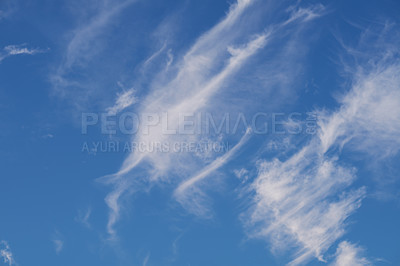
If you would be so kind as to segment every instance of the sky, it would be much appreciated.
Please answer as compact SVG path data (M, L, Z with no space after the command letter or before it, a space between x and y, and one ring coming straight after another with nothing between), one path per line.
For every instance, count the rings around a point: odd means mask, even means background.
M348 1L192 0L56 0L0 0L0 204L0 265L193 265L321 265L346 266L369 265L400 265L400 164L400 2L395 0Z

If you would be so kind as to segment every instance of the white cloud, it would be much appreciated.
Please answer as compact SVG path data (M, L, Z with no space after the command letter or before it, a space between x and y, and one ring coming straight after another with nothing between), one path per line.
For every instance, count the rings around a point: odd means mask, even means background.
M321 129L321 139L324 152L336 143L342 146L351 140L353 148L383 158L397 153L400 147L400 141L398 137L400 133L400 80L399 76L400 72L400 63L387 64L382 62L377 64L375 69L366 73L357 73L354 82L351 92L341 99L341 106L340 110L332 115L321 113L320 116L322 119L320 123Z
M241 170L235 169L234 172L235 176L243 183L246 183L249 177L249 171L247 169L243 168L239 169Z
M54 245L55 251L57 255L63 250L64 246L64 241L61 239L63 238L60 232L56 230L53 235L52 240L52 241Z
M178 202L180 202L184 208L193 213L199 216L205 215L208 210L201 204L202 200L202 195L194 186L199 183L230 160L247 141L249 139L251 132L249 128L245 134L237 144L231 149L222 156L216 159L210 164L205 167L198 173L194 176L187 179L180 184L179 185L174 192L174 195Z
M255 191L254 206L250 212L250 218L247 222L250 229L250 235L254 237L267 237L271 242L274 248L279 250L291 246L297 246L296 258L289 264L295 265L301 264L314 257L324 262L323 255L334 242L344 234L344 222L351 213L360 206L360 202L365 193L364 189L353 190L349 192L343 192L352 183L355 178L354 170L345 168L338 164L336 158L325 157L321 151L319 141L317 140L311 143L286 161L276 159L271 162L260 162L258 168L258 176L251 187Z
M179 127L178 122L181 114L191 114L202 111L213 111L216 107L211 104L215 96L223 87L235 78L235 74L242 69L250 58L265 47L274 37L279 36L279 30L284 28L286 24L281 22L271 25L268 30L263 30L257 35L249 33L240 27L236 27L244 13L252 5L254 1L240 1L232 5L224 19L207 32L200 36L186 54L177 57L182 60L174 61L172 68L177 71L175 75L168 75L168 79L163 78L153 82L154 86L149 88L150 93L141 100L139 114L158 114L164 112L168 113L168 129L175 129ZM111 237L115 236L114 226L120 217L121 203L122 198L138 189L142 184L163 180L173 183L182 183L174 195L185 195L181 191L188 183L190 188L197 191L197 197L190 198L198 209L192 212L199 214L203 214L204 207L201 203L203 193L193 186L199 180L203 180L210 173L217 169L231 158L231 153L226 154L222 163L218 161L207 166L203 161L198 161L199 157L183 153L150 153L134 151L125 159L118 173L99 179L105 183L114 187L105 200L110 209L108 225L108 231ZM139 134L132 140L137 143L169 143L172 148L174 143L181 142L197 141L203 137L199 135L169 135L163 133L162 122L151 128L148 134ZM132 173L135 167L139 171L145 169L145 176ZM188 197L177 197L183 205L190 201L183 201ZM290 46L291 52L295 53L295 48ZM193 172L200 173L192 178ZM243 45L243 39L247 41Z
M49 133L44 135L41 137L45 139L50 139L54 138L54 135Z
M161 48L154 53L147 59L146 60L143 65L144 69L145 68L155 59L159 56L160 56L162 52L166 49L167 45L166 42L164 42Z
M91 215L92 210L89 206L86 210L79 210L78 213L77 217L75 217L75 221L80 223L84 225L85 227L90 228L91 228L91 223L90 225L89 219Z
M2 240L1 242L0 240L0 257L3 261L4 263L10 265L8 266L15 265L15 261L14 260L13 255L10 248L8 243L6 241Z
M307 8L293 6L288 9L288 11L291 11L290 18L283 24L288 24L293 22L297 20L301 20L305 21L305 22L319 17L323 15L326 11L325 7L321 4L316 4L318 5L311 6Z
M82 107L81 104L87 104L88 97L91 96L93 88L88 85L92 83L88 79L82 78L82 74L88 71L87 67L89 63L103 48L103 34L106 32L107 28L122 11L135 1L129 0L111 1L103 0L91 2L89 9L78 1L78 6L72 7L73 10L85 13L85 20L77 22L79 26L75 28L66 36L67 42L65 49L64 55L60 63L50 75L50 79L54 87L56 93L61 97L67 97L73 94L75 104L78 109ZM89 12L93 8L97 10L94 15Z
M92 42L101 35L102 31L108 24L113 17L119 14L122 10L133 2L133 0L127 0L123 1L115 1L111 4L107 1L103 1L98 5L102 7L96 15L92 17L88 23L86 23L74 30L73 36L70 40L68 44L66 54L65 63L61 66L63 70L70 68L74 66L74 64L78 64L86 60L97 51L93 51L93 47Z
M7 19L9 16L15 12L18 6L18 1L12 0L4 0L1 2L0 17L0 21L3 19Z
M336 253L335 257L336 255L335 261L330 265L335 266L359 266L372 265L372 264L369 260L364 257L360 254L364 251L359 247L346 241L344 241L339 244Z
M144 259L142 265L143 266L147 266L148 264L148 262L150 258L150 253L148 253Z
M117 95L117 98L114 105L113 106L106 109L106 110L108 113L109 114L114 115L122 111L137 102L137 98L135 95L135 90L133 89L129 89Z
M62 251L64 243L62 240L58 239L53 239L53 241L56 253L58 254Z
M243 65L248 58L265 45L268 35L264 34L257 36L250 41L242 48L237 48L237 53L227 58L227 48L231 39L228 34L227 38L219 39L221 36L221 31L227 30L231 26L244 10L248 3L243 1L238 4L233 5L225 19L218 24L208 32L201 36L184 57L182 62L177 63L179 67L177 75L164 86L161 91L155 91L148 96L143 102L144 109L140 112L145 113L152 113L167 112L170 124L169 128L177 128L177 124L178 118L181 113L193 113L206 106L208 100L221 86L225 81ZM114 184L114 190L106 197L106 201L110 209L110 216L108 226L109 233L114 233L112 227L119 217L119 212L120 208L119 203L120 198L129 188L130 181L122 177L128 173L136 166L146 160L155 168L152 175L156 178L163 175L172 166L169 162L173 155L169 154L161 154L132 152L125 160L120 170L116 175L109 177L106 182ZM172 143L177 140L172 139L167 136L162 134L161 126L152 128L150 134L139 135L134 141L147 143L166 141ZM210 77L203 72L228 59L226 66ZM179 139L179 141L187 141L187 139ZM212 48L209 46L215 44Z
M10 46L6 46L4 49L7 53L9 55L27 54L29 54L31 55L39 52L39 50L35 49L29 49L20 45L8 45Z
M47 50L40 49L36 48L29 48L25 46L27 45L9 45L3 48L3 52L0 52L0 62L6 58L11 56L27 54L25 55L33 55L39 53L43 53L47 51Z
M398 137L400 133L400 65L394 57L381 59L370 58L364 65L357 64L356 71L351 72L353 80L351 89L339 100L340 106L335 112L319 111L319 131L306 146L285 160L260 161L258 168L258 175L251 188L255 193L253 207L250 211L250 219L246 221L251 236L270 239L274 249L297 248L294 259L288 264L295 265L302 264L315 257L324 262L324 254L334 242L344 234L347 217L358 208L365 193L365 188L347 189L353 182L356 177L355 169L340 164L340 155L344 148L354 151L361 151L371 157L382 159L395 154L399 151L400 145ZM341 253L350 252L350 246L342 243Z

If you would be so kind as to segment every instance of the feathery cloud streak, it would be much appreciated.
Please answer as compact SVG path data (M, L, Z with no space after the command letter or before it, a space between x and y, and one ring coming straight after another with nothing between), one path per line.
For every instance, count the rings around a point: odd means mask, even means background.
M98 43L101 36L105 29L116 16L125 8L134 2L134 0L127 0L123 1L100 1L96 4L99 6L99 11L93 16L82 26L78 27L72 31L72 38L71 36L65 49L65 54L62 61L50 78L56 90L60 95L65 96L68 92L64 89L69 87L78 88L83 88L85 86L77 73L88 64L88 61L94 57L100 50ZM84 88L87 94L90 88Z
M335 266L361 266L372 265L372 263L367 259L361 255L363 251L360 247L359 247L346 241L344 241L339 244L336 252L336 256L335 261L330 265Z
M245 60L265 44L266 38L265 34L257 37L248 43L245 48L237 50L237 53L230 58L227 65L218 73L210 78L205 75L206 70L210 69L227 57L218 55L218 53L225 53L231 38L221 38L221 32L231 26L244 10L249 5L250 1L239 1L237 4L233 5L224 20L223 20L212 29L199 38L178 66L179 70L175 78L161 90L157 90L145 99L143 104L145 107L142 113L156 113L162 111L167 111L169 121L176 122L180 112L181 113L195 112L205 105L207 100L231 74L243 64ZM110 215L108 225L108 231L111 235L115 234L113 229L114 223L118 220L120 207L118 202L122 194L129 188L128 180L122 176L128 173L144 159L149 159L155 162L153 165L161 170L169 162L161 162L170 158L159 158L166 155L139 153L132 152L124 162L119 172L106 181L114 184L114 189L106 198L106 202L110 209ZM148 134L139 136L139 142L143 142L148 143L152 141L162 141L165 137L160 129L156 127ZM171 125L172 129L177 126ZM217 43L217 38L220 39Z
M38 53L42 53L46 52L46 50L35 48L29 48L25 46L27 45L9 45L3 48L3 52L0 52L0 63L6 58L11 56L20 55L33 55Z
M4 19L7 19L17 8L18 1L9 0L5 0L1 2L0 11L0 21Z
M78 214L75 218L75 221L82 224L83 225L88 228L91 228L91 225L89 221L92 211L93 210L89 207L85 210L80 210L79 209Z
M248 36L247 32L241 32L234 27L242 15L251 5L253 1L240 1L232 5L226 17L209 31L202 35L176 65L177 73L173 78L153 89L151 93L141 102L143 107L140 112L146 114L154 114L164 112L168 114L168 128L177 129L180 115L193 113L203 110L212 110L212 106L207 105L213 96L219 91L246 62L249 58L263 48L278 31L289 25L285 21L270 26L270 30L265 30L257 35ZM101 180L114 186L113 190L106 198L106 202L110 209L108 231L111 236L116 235L113 227L120 214L120 200L125 192L132 190L134 175L130 174L131 170L144 164L150 165L152 170L147 172L147 182L155 181L161 178L168 178L168 174L174 172L175 179L180 180L191 177L193 170L201 174L190 181L184 182L175 195L184 195L179 193L186 184L193 184L224 164L236 150L223 157L224 163L214 163L202 169L201 164L191 163L190 155L169 153L153 153L133 152L126 158L118 172L114 175L103 178ZM133 140L139 143L166 142L172 144L179 141L199 140L201 136L186 135L172 136L164 133L160 125L156 125L144 134L140 134ZM311 19L301 14L295 20L291 19L296 13L292 13L289 20L301 24ZM245 45L235 45L238 39L251 39ZM196 167L188 169L185 164ZM199 170L194 170L199 166ZM200 211L202 206L198 206Z
M115 104L111 107L107 108L106 110L110 115L114 115L122 111L137 102L137 99L135 95L135 91L134 89L130 89L126 91L117 95L117 98Z
M199 197L199 192L194 186L229 161L247 141L250 138L251 130L248 128L245 134L236 145L222 156L215 159L213 162L202 169L201 172L192 177L191 177L184 181L178 186L174 192L174 195L177 201L188 211L192 212L198 216L206 216L207 210L201 202L201 196Z
M400 65L395 52L388 57L382 57L357 66L357 71L351 73L353 77L352 89L339 101L340 107L335 112L319 111L319 131L306 146L284 161L276 159L258 163L258 175L252 186L254 193L254 205L250 212L251 216L248 225L252 236L269 238L275 249L282 249L289 242L298 247L294 260L288 264L293 265L302 264L314 257L325 262L323 255L333 243L344 234L346 218L359 207L365 194L365 188L346 190L356 178L355 169L340 164L340 155L344 147L352 150L365 152L375 158L385 158L398 152L400 146L398 138L400 131L400 84L399 80Z
M3 240L1 241L0 242L0 257L2 258L3 262L9 265L10 266L15 264L14 258L10 248L7 242Z

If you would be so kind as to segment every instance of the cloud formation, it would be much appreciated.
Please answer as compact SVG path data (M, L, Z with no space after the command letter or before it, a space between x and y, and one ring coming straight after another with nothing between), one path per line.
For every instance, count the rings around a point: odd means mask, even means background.
M174 192L174 196L179 203L188 211L193 213L198 216L206 216L207 210L204 205L204 201L202 198L202 193L195 186L208 176L228 162L241 148L248 140L250 138L251 130L248 128L245 134L236 145L227 152L222 156L217 158L210 164L201 169L201 171L192 177L189 178L180 183Z
M3 52L0 52L0 64L5 58L17 55L33 55L39 53L43 53L47 51L42 49L36 48L29 48L25 45L24 44L20 45L9 45L3 48Z
M60 63L56 66L50 75L50 81L52 82L54 91L56 95L62 98L67 98L73 95L76 108L81 109L83 105L87 104L89 96L93 96L94 91L99 92L100 88L100 83L96 83L97 87L93 87L93 80L89 79L83 74L90 70L90 68L97 69L92 60L98 56L104 47L104 34L112 22L117 19L121 12L135 1L133 0L127 0L111 1L104 0L92 2L89 7L83 6L78 0L78 4L71 1L72 10L77 13L81 12L85 13L83 21L79 21L78 26L70 31L64 39L67 39L63 58L60 59ZM96 12L91 12L93 8ZM75 14L74 18L79 17Z
M58 254L62 251L63 247L64 244L62 240L58 239L53 239L53 241L56 253Z
M61 239L63 238L60 232L56 230L53 235L52 240L56 254L58 255L63 250L64 246L64 241Z
M115 115L120 112L129 107L137 102L137 98L135 95L135 90L133 89L129 89L117 95L117 98L114 105L113 106L106 109L107 113L111 115Z
M88 208L84 210L80 210L79 209L78 214L75 218L75 221L82 224L83 225L88 228L91 228L91 225L89 221L92 211L91 207L88 207Z
M10 265L8 266L15 265L15 261L14 260L13 255L10 248L8 243L6 241L2 240L1 242L0 240L0 259L1 257L4 263Z
M250 211L250 218L246 222L251 236L269 239L274 249L286 249L288 244L298 248L290 265L302 264L313 258L325 261L324 254L345 232L346 220L360 205L365 193L365 188L349 188L356 178L356 169L341 163L340 159L343 149L362 152L375 159L384 159L397 153L400 147L398 138L400 131L400 84L399 80L400 64L395 56L372 58L362 64L358 63L355 71L350 72L352 79L351 89L339 99L339 109L332 112L319 111L319 130L304 147L285 160L276 158L271 161L260 161L258 165L258 174L250 189L254 192L253 205ZM352 252L352 246L344 241L339 249L344 261L347 254Z
M179 128L180 117L184 114L192 114L204 111L212 112L215 107L211 103L215 100L214 96L221 91L224 86L230 83L251 58L266 47L271 40L278 39L287 31L297 32L299 27L312 19L302 10L297 10L292 12L287 20L272 24L257 33L250 33L238 25L247 10L253 5L255 1L239 1L230 7L229 11L223 19L208 31L199 37L185 54L171 66L174 70L173 74L168 73L168 79L155 80L154 85L149 89L150 93L141 100L140 114L155 114L166 113L168 117L168 129L174 130ZM174 183L180 183L174 194L176 199L184 206L192 206L191 211L198 215L205 214L206 209L201 203L203 198L200 191L193 186L227 162L248 137L246 132L244 139L238 141L238 145L231 151L221 157L212 156L216 161L208 165L194 156L189 154L172 152L166 153L145 152L133 151L124 161L119 171L115 174L101 178L100 181L113 186L113 190L108 194L105 200L110 209L108 227L109 236L115 236L114 226L120 217L121 203L122 197L132 193L140 187L140 183L163 181ZM165 134L162 123L156 123L149 128L139 130L139 134L132 139L137 143L167 143L171 146L178 142L200 141L204 135ZM189 188L198 192L189 199L184 192ZM145 62L146 66L154 58L154 54ZM296 52L289 44L291 50L284 53ZM197 172L197 176L192 176L192 172ZM273 67L275 71L279 66ZM161 52L156 52L156 57ZM167 48L162 47L161 51Z
M0 3L0 23L3 19L7 19L17 8L18 1L9 0L5 0Z
M153 91L143 102L144 109L140 113L153 114L163 112L168 113L169 128L177 128L177 123L181 113L193 113L206 106L208 100L221 86L248 58L265 45L267 34L262 34L253 38L242 48L236 48L234 54L227 58L227 48L232 40L233 35L227 35L223 38L219 38L223 31L227 31L244 11L251 1L241 1L233 5L226 17L209 31L199 38L178 64L178 70L176 76L165 84L162 89ZM120 198L130 187L131 180L123 177L145 160L154 168L148 179L156 179L170 170L171 154L161 154L132 152L125 160L120 170L114 175L108 178L105 182L113 184L114 189L106 198L106 202L110 209L110 215L108 225L108 232L112 235L116 234L113 227L119 217L120 207ZM150 134L141 134L134 141L145 143L158 142L172 142L177 141L162 133L161 125L151 128ZM204 72L214 68L227 59L226 65L215 74L210 76Z
M346 241L344 241L339 244L335 255L336 255L335 261L330 265L335 266L361 266L372 265L372 263L367 259L361 255L363 251L360 247L357 246Z
M93 43L101 34L104 29L116 15L117 15L126 7L134 1L132 0L127 0L123 1L114 1L112 4L108 1L102 1L98 2L99 10L94 16L90 18L89 22L80 27L76 28L73 32L72 37L68 43L66 51L65 62L59 67L60 74L76 65L84 62L94 55L97 51L93 51Z

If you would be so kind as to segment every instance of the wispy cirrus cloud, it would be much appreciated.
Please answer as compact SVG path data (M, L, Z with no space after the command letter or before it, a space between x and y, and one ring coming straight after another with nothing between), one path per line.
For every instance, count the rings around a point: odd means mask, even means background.
M356 169L342 164L340 158L343 150L360 151L375 159L384 159L398 153L400 146L398 141L400 112L400 84L399 80L400 68L396 50L389 51L384 49L387 56L370 57L366 60L357 60L356 68L346 68L352 78L351 89L339 99L339 108L333 112L319 111L319 129L317 134L301 149L285 160L259 161L257 177L250 188L254 192L253 205L250 211L250 217L246 222L251 236L266 238L270 240L274 249L286 249L289 243L296 248L293 260L288 264L293 265L302 264L314 258L325 261L324 254L345 232L346 220L360 205L365 195L365 188L349 189L356 178ZM352 246L345 243L338 248L343 255L351 251ZM377 49L373 55L380 54Z
M288 8L288 11L292 12L290 18L283 24L287 24L293 22L297 20L309 21L324 15L326 12L326 8L325 6L321 4L316 4L318 5L311 6L306 8L295 5Z
M2 240L1 242L0 240L0 257L3 261L4 263L10 265L8 266L15 265L15 261L9 245L6 241Z
M62 240L58 239L53 239L53 243L55 248L56 253L58 254L62 251L64 243Z
M170 68L175 72L168 72L168 78L154 81L149 94L141 100L139 114L151 114L168 113L168 128L174 130L179 128L178 123L182 114L192 114L203 111L211 112L216 108L212 103L216 94L221 93L221 89L235 78L234 74L238 73L254 55L264 49L272 39L284 36L290 31L297 32L303 24L310 21L307 16L302 16L288 23L280 21L264 27L257 33L248 33L246 29L241 27L236 27L244 13L254 5L254 1L239 1L231 6L226 16L217 24L198 38L188 51L179 57ZM110 209L108 225L108 232L113 239L116 235L114 227L120 216L121 202L123 197L128 195L139 188L141 183L164 181L173 183L182 182L174 194L183 207L188 202L187 197L183 197L187 188L195 189L195 185L229 161L238 148L242 146L245 140L241 139L235 149L219 158L213 156L216 162L208 165L187 153L161 153L133 151L124 161L119 171L115 174L101 178L100 181L113 186L113 190L108 194L105 200ZM139 143L167 143L172 147L177 142L199 141L203 136L197 135L164 134L162 123L157 123L150 128L141 128L133 141ZM204 214L205 207L197 203L195 214ZM201 202L201 197L197 198L193 195L192 202ZM289 47L294 52L293 46L289 45L283 47ZM144 64L149 64L153 56ZM192 172L200 173L193 177ZM138 174L132 173L134 168ZM155 52L156 57L161 52ZM246 132L244 139L248 137Z
M40 53L44 53L44 52L48 51L48 50L36 48L30 48L25 45L26 44L23 44L19 45L9 45L3 48L3 52L0 52L0 64L5 58L17 55L32 55Z
M91 207L89 207L84 210L80 210L79 209L78 214L75 218L75 221L82 224L83 225L88 228L91 228L91 225L89 221L92 211Z
M58 255L63 250L64 246L64 241L61 239L63 238L60 232L59 231L55 231L53 235L52 240L56 254Z
M259 36L250 41L242 50L238 48L236 54L227 58L226 50L232 40L232 35L217 41L218 36L221 36L221 31L228 30L250 3L250 1L240 1L231 7L230 11L225 18L208 32L201 36L178 64L178 70L176 76L165 84L162 91L153 91L147 98L143 100L143 107L142 113L149 113L168 112L168 121L171 121L170 128L176 128L176 123L180 113L185 113L194 112L205 106L208 98L219 89L223 82L244 63L244 61L264 45L267 35L265 34ZM132 152L126 159L118 173L106 179L105 182L113 184L114 188L112 192L106 197L107 204L110 208L110 216L108 224L108 232L112 235L116 235L113 227L119 216L120 208L120 198L125 192L129 190L129 179L123 176L127 174L135 167L146 160L149 163L155 168L149 179L153 179L164 175L165 171L169 171L170 166L171 154L156 154ZM166 135L163 135L160 127L154 127L150 133L137 136L136 141L146 143L168 141L175 141L172 139L168 139ZM227 59L229 60L226 66L216 74L212 76L206 75L205 70L215 68L216 64ZM209 44L216 44L211 48ZM223 56L218 56L219 51ZM187 86L192 83L192 88Z
M87 73L92 59L99 55L104 47L103 34L107 31L108 27L118 16L122 11L135 1L133 0L109 1L95 1L89 3L90 7L85 7L78 3L79 6L72 6L72 10L78 10L85 13L84 19L78 23L77 27L71 30L66 39L67 39L65 47L63 47L64 51L61 61L54 69L50 75L50 79L57 95L63 97L77 96L81 99L79 103L76 103L78 110L81 104L86 104L89 97L94 90L100 90L100 88L93 88L92 82L86 78L84 73ZM94 15L92 12L84 12L85 8L89 10L95 9Z
M142 265L143 266L147 266L150 258L150 253L148 253L144 259Z
M384 159L398 153L400 146L400 142L397 136L400 134L400 108L399 104L400 94L399 86L400 82L399 76L400 68L399 56L400 50L396 45L400 39L400 35L395 24L384 22L383 28L365 29L361 35L359 44L354 48L342 43L348 58L341 57L345 75L351 77L352 89L348 94L339 97L339 101L342 105L341 110L335 114L332 123L321 122L321 129L326 132L323 142L327 147L336 142L342 146L348 143L352 149L366 153L376 159Z
M342 167L337 163L336 158L328 158L320 155L321 149L318 140L305 147L286 161L276 159L271 162L264 161L259 163L258 170L258 176L251 186L255 193L254 198L254 206L250 209L249 219L245 221L249 229L250 236L255 237L267 238L272 244L274 250L281 250L290 246L299 247L295 253L295 259L289 264L294 265L302 264L315 257L324 262L323 255L336 240L344 234L344 226L346 218L359 207L362 199L365 195L365 188L345 192L345 189L351 185L355 178L355 170Z
M0 21L9 17L17 8L18 1L9 0L5 0L1 2L0 3Z
M98 3L99 11L86 23L74 30L72 37L68 43L64 63L60 67L60 71L71 69L74 65L83 63L91 57L96 54L97 51L93 50L94 45L93 44L100 35L106 26L110 23L111 19L119 14L127 6L134 2L133 0L126 0L124 1L116 1L112 3L108 1L101 1Z
M363 251L362 248L361 248L354 244L350 243L346 241L342 241L338 246L335 256L336 256L335 261L330 265L335 266L361 266L372 265L372 263L366 258L362 256Z
M118 94L115 103L112 107L107 108L106 110L110 115L114 115L120 112L134 104L138 101L137 97L135 95L135 91L134 89L130 89Z
M207 216L206 214L209 210L205 207L204 200L202 194L196 186L197 183L201 183L202 180L206 178L211 174L229 161L241 148L248 140L250 138L251 130L248 128L245 134L236 145L227 152L222 156L217 158L210 164L204 167L200 172L193 176L180 183L174 192L174 196L179 203L187 210L193 213L198 216Z

